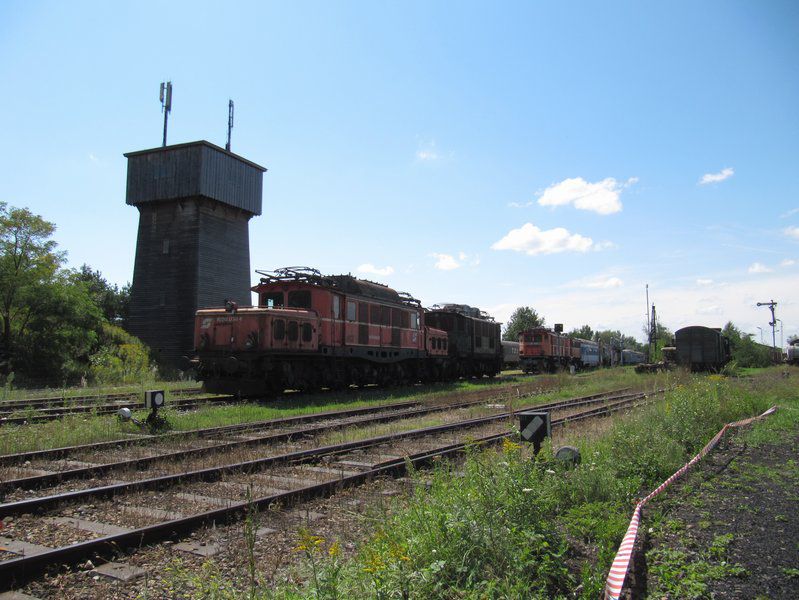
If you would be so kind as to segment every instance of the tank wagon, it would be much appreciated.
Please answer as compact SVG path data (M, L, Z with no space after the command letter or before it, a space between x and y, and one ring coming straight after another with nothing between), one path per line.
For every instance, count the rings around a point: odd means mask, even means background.
M195 356L191 362L208 392L247 395L271 394L287 389L311 390L325 387L337 389L352 385L379 384L383 385L452 379L461 376L495 375L500 370L502 358L499 340L499 324L477 309L454 305L427 312L415 298L381 284L345 275L323 275L317 270L305 267L288 267L269 272L259 271L261 281L251 289L258 297L258 306L240 308L233 302L226 302L226 307L197 310L195 324Z
M441 306L435 305L424 313L425 325L447 332L449 347L449 361L445 366L447 370L444 375L448 379L455 377L480 377L486 375L492 377L501 371L503 359L500 330L500 323L495 322L491 316L477 308L461 304L448 304Z
M678 364L689 368L693 371L719 371L731 359L729 339L722 335L720 328L710 328L702 326L691 326L676 330L675 335L676 359Z
M518 367L520 359L519 352L520 345L519 342L509 341L501 341L503 357L503 368L508 369L514 369Z

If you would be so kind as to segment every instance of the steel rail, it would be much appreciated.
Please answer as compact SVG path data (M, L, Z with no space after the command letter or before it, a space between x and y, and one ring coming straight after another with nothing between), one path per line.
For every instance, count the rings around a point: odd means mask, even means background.
M146 468L154 463L200 456L242 448L285 441L300 437L318 435L323 432L353 426L411 418L446 410L466 408L485 403L479 399L459 403L419 406L388 413L393 407L388 405L384 414L380 412L363 415L356 415L354 420L279 432L246 440L240 440L181 450L148 456L54 472L47 474L8 480L0 482L0 493L13 488L35 489L69 480L106 474L110 471L127 468Z
M492 444L516 434L505 432L429 450L379 464L369 470L337 479L255 499L245 502L236 502L226 507L147 526L128 532L106 536L41 553L0 562L0 592L23 584L51 567L76 564L88 559L106 561L130 548L137 548L192 531L206 524L223 524L240 520L253 507L260 509L274 504L289 505L305 499L327 496L344 487L350 487L371 480L380 475L401 474L405 472L408 464L422 466L437 458L459 454L469 447ZM605 406L586 411L584 416L575 415L569 418L557 419L552 422L553 426L610 413L630 405L635 400L628 400L616 404L625 406ZM651 394L642 394L645 399Z
M61 417L70 412L60 413L56 416L35 415L31 417L9 417L8 415L33 407L49 403L56 404L60 403L65 406L74 401L88 401L102 398L106 400L136 398L137 392L128 393L120 392L115 394L87 396L81 396L65 397L55 396L48 398L40 398L0 401L0 425L7 424L22 424L32 422L43 422ZM111 404L103 405L94 403L77 404L75 408L85 408L85 410L76 412L91 412L91 407L100 407L112 413L114 408L134 408L132 404ZM170 390L171 394L182 395L202 392L201 387L183 390ZM499 380L516 378L516 375L500 375L495 378ZM291 389L281 392L285 395L294 393ZM234 398L230 395L225 395L224 398ZM49 409L36 409L42 411ZM13 410L5 410L9 407ZM31 422L31 418L36 420Z
M141 410L145 408L139 401L123 402L108 404L85 404L68 407L60 407L36 409L20 409L5 411L0 406L0 425L14 424L18 425L40 423L61 419L68 416L77 416L92 413L99 416L113 414L122 408L129 408L133 410ZM169 406L174 409L183 410L207 404L217 404L241 402L230 395L223 395L203 398L186 398L171 400ZM18 414L27 410L33 410L33 414L21 415Z
M0 455L0 465L8 465L18 462L46 459L62 458L78 452L99 450L146 444L166 440L173 440L194 437L210 437L226 433L271 427L289 426L329 418L344 417L359 414L366 414L392 408L418 406L422 401L407 401L402 402L316 413L221 426L154 435L145 435L132 439L121 439L49 449L36 450L12 454ZM583 397L585 399L621 393L631 388L620 388ZM496 402L509 400L504 395L481 400L485 402ZM510 399L519 399L538 395L542 392L533 392Z
M420 407L416 404L409 407L394 405L381 405L385 412L395 410L383 416L377 406L345 411L332 411L326 414L332 419L354 416L358 420L277 433L248 440L240 440L196 448L182 450L161 454L83 467L39 475L8 480L0 482L0 492L14 488L35 489L79 478L101 475L113 470L128 468L142 468L161 461L174 460L240 448L289 440L295 437L318 435L320 432L347 427L410 418L444 410L458 409L484 404L487 400L472 400L459 403L428 405ZM558 401L534 406L540 409L572 407L614 398L613 394L619 392L606 392L563 401ZM247 430L252 429L245 423L246 429L242 429L243 425L226 426L202 431L215 433ZM306 422L313 415L296 418L286 417L281 424L291 421L298 422ZM377 413L377 419L368 415ZM324 420L320 418L312 421Z
M40 405L52 405L56 406L59 404L65 405L74 402L80 402L125 400L135 398L140 396L140 392L118 392L118 393L77 396L58 396L31 398L26 398L0 401L0 408L11 407L25 407ZM203 393L201 388L188 388L184 389L167 390L171 395L180 396Z
M163 489L183 482L194 481L212 482L227 474L236 473L248 473L271 466L287 463L301 463L321 457L345 453L399 440L439 434L458 429L476 427L511 418L518 410L426 428L405 431L356 441L324 446L224 465L167 475L120 483L0 504L0 517L40 512L65 503L81 500L105 498L144 490ZM626 403L647 396L647 392L630 396L616 403ZM540 408L540 405L520 409ZM572 408L572 404L564 408Z

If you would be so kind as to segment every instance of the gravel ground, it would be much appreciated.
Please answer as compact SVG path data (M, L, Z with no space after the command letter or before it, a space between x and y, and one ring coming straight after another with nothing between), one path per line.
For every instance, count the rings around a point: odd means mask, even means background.
M740 435L729 435L687 476L661 495L653 507L664 511L666 517L659 523L648 522L646 510L642 524L643 539L638 544L627 598L793 599L799 597L799 512L799 435L794 434L761 446L747 446Z

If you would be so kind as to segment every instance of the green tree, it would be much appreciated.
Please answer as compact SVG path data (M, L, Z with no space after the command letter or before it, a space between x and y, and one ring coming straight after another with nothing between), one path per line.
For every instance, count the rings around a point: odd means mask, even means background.
M36 288L35 295L30 301L30 310L26 323L17 332L15 355L13 363L14 370L37 382L52 384L63 384L77 381L87 372L90 355L96 350L103 321L102 311L95 303L85 284L78 280L74 272L59 270L47 283Z
M656 362L662 359L662 347L673 345L674 335L669 328L658 321L655 324L655 328L653 340L654 345L653 349L653 354L649 359L650 362ZM646 324L642 324L642 330L645 341L643 345L644 350L649 350L649 340L650 332Z
M568 333L569 337L582 339L585 340L593 340L595 332L593 330L589 325L584 325L578 329L574 329Z
M120 288L116 284L110 285L98 270L93 270L89 265L83 264L77 274L77 279L87 285L93 300L102 311L104 316L109 323L118 324L125 329L129 313L130 297L130 283Z
M40 293L55 277L64 259L63 253L56 251L56 243L50 239L55 229L54 225L24 208L9 208L6 202L0 202L0 318L1 324L0 355L0 370L7 373L12 369L18 340L24 334L29 324L37 319L46 304Z
M605 330L595 332L594 336L594 340L600 342L609 347L620 347L626 349L630 349L638 351L643 351L643 346L635 338L623 334L617 330Z
M530 307L526 306L517 308L512 314L506 326L503 336L504 341L518 341L519 334L523 331L536 327L544 326L544 319L538 315L536 311Z
M732 360L740 367L765 367L772 364L772 355L773 349L769 346L757 343L752 339L751 334L745 334L731 322L728 322L722 330L722 334L726 336L729 340Z

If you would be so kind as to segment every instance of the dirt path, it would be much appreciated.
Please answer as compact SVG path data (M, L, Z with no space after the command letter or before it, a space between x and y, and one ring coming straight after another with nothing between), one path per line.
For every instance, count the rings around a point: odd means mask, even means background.
M645 512L641 538L627 598L793 599L799 597L799 434L793 433L773 442L757 446L748 446L741 435L730 435L684 479L673 486Z

